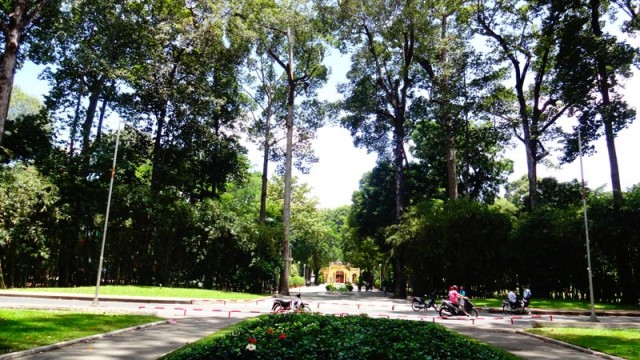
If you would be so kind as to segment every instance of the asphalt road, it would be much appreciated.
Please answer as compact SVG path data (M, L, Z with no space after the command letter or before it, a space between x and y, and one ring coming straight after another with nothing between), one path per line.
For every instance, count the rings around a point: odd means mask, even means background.
M58 349L30 355L24 358L33 359L154 359L227 326L252 316L270 312L273 298L269 297L252 301L221 301L162 299L162 301L146 299L116 299L122 301L112 301L102 297L97 307L92 305L93 295L82 298L37 298L26 296L5 296L7 292L0 292L0 307L52 309L62 308L93 312L118 312L154 314L169 320L160 325L85 341ZM580 351L519 333L526 328L530 328L534 322L583 324L588 323L589 316L545 315L519 316L496 314L481 311L478 318L454 317L443 319L432 309L416 312L411 309L410 301L390 298L377 291L343 294L327 294L321 286L291 290L291 296L300 292L304 302L308 303L312 311L330 315L360 314L365 313L372 317L434 322L480 340L503 348L526 359L603 359L599 356ZM603 324L620 324L640 327L640 317L599 317ZM11 357L0 356L0 360Z

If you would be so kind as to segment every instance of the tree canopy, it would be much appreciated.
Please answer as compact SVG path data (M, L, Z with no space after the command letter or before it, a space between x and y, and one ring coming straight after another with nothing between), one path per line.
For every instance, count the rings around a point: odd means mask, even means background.
M0 29L4 41L0 90L0 287L95 284L101 238L108 227L102 280L107 284L163 285L288 294L290 282L296 274L319 281L322 268L337 259L363 269L363 278L400 296L445 290L451 283L463 284L475 295L495 295L515 285L532 287L539 296L584 298L587 291L582 195L587 197L597 299L635 304L639 296L638 187L621 190L616 152L615 139L635 118L635 111L621 95L621 84L632 76L639 52L626 37L638 30L636 1L440 1L296 1L45 0L3 2ZM322 210L310 187L296 178L294 168L307 173L318 159L312 148L317 130L329 122L349 129L355 145L377 155L377 165L363 176L349 206ZM578 134L590 154L598 137L606 140L612 183L611 192L538 176L537 166L553 159L555 147L563 147L562 161L576 159ZM42 64L49 89L42 104L13 86L13 73L25 60ZM325 86L332 70L326 56L332 50L339 51L349 70L330 103L319 100L319 90ZM514 161L505 158L505 150L517 142L524 144L527 176L508 184ZM263 155L261 170L251 169L247 143L257 143ZM108 194L115 200L106 214Z

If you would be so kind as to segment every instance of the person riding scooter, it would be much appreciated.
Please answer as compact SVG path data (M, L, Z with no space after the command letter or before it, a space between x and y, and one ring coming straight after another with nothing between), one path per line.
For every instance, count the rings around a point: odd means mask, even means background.
M458 289L457 285L454 285L450 287L448 295L449 295L449 301L468 317L469 315L465 310L463 304L465 298L457 291Z
M519 305L516 294L514 290L510 290L508 293L508 301L512 309L515 308L519 307Z

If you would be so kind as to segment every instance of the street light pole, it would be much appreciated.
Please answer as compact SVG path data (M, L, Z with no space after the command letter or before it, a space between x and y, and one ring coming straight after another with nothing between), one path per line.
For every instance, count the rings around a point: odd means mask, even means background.
M580 167L582 187L582 195L583 207L584 219L586 242L586 246L588 266L588 274L589 282L590 300L591 310L590 321L593 322L600 322L596 317L595 311L594 298L593 284L592 277L592 270L590 252L590 245L588 227L587 207L586 202L586 195L584 178L583 167L582 147L580 130L578 128L578 138L580 161Z
M99 263L97 276L95 297L92 303L92 306L97 306L99 303L99 290L104 256L104 252L106 240L110 208L113 187L115 175L116 164L121 128L121 120L119 120L118 125L115 148L114 153L113 160L110 183L109 188L107 205L106 209L103 233Z

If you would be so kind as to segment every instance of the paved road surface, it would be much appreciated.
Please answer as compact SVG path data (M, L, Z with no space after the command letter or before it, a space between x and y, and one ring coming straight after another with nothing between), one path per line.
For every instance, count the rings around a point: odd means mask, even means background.
M40 353L25 356L20 359L96 359L154 359L230 325L259 314L270 312L271 298L254 301L183 301L179 305L170 301L161 303L121 302L101 301L97 308L91 306L91 298L77 300L63 299L42 299L5 297L0 291L0 307L17 307L22 306L42 308L71 308L84 311L99 311L152 312L169 320L162 324L103 337ZM587 322L588 316L506 316L483 313L476 319L458 318L442 319L433 310L417 313L412 310L408 301L384 297L381 292L354 292L347 295L326 294L323 288L311 287L292 290L291 295L301 292L303 300L308 303L313 311L328 314L357 314L366 313L372 317L394 318L407 320L435 322L484 342L503 348L525 359L602 359L602 357L562 346L517 332L529 327L535 321ZM640 326L640 318L599 317L604 324L616 322ZM14 355L8 354L0 358L7 359Z

